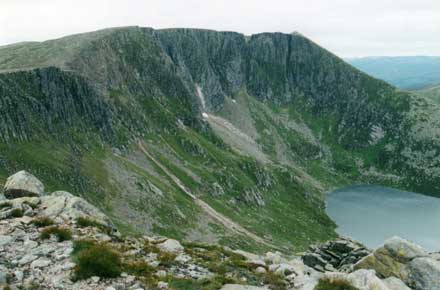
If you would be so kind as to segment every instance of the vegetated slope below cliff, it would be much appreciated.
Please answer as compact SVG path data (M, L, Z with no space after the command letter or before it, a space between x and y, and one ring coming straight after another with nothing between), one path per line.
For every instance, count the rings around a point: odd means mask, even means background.
M365 75L300 35L262 34L246 37L238 33L185 29L158 30L130 27L72 36L57 40L0 48L0 89L1 175L5 177L15 170L26 169L39 175L52 190L68 187L73 193L84 196L109 214L122 230L163 234L181 239L209 241L259 250L266 247L225 227L182 192L178 182L217 212L279 248L300 250L312 242L332 237L334 225L324 213L322 191L347 183L369 181L439 195L438 149L439 127L434 114L436 109L424 100L401 93L385 83ZM139 143L149 152L142 152Z

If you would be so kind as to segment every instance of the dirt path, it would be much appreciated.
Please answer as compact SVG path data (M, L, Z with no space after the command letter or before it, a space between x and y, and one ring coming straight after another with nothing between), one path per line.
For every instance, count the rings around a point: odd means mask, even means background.
M207 214L214 219L222 224L228 229L238 234L247 236L257 242L273 248L277 247L266 241L262 238L249 231L243 227L226 217L218 212L208 204L191 193L190 190L185 187L181 181L164 166L150 154L142 143L138 141L138 145L141 151L159 167L182 191L186 194Z

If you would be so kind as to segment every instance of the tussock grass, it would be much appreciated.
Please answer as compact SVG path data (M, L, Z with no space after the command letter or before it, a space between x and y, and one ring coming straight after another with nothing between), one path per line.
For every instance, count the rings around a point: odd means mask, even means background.
M40 238L44 240L45 239L49 239L52 235L56 236L58 241L60 242L73 239L72 238L72 234L70 230L68 229L56 226L52 226L44 229L43 230L40 234Z

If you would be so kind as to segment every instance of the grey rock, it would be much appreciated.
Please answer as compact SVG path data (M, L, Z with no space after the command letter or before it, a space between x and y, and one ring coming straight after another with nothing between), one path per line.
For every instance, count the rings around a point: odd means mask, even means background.
M158 281L157 288L158 289L168 289L168 283L166 282L160 281L159 283Z
M389 255L397 261L402 263L406 263L414 259L414 258L423 257L427 256L428 254L422 247L399 237L392 237L385 242L383 247L388 251Z
M40 196L44 194L44 187L43 183L31 174L23 170L16 173L7 178L4 188L4 194L7 199L12 199L27 196Z
M440 290L440 262L429 258L426 257L422 258L417 258L410 262L409 267L409 278L408 284L412 286L413 289L420 290Z
M409 275L408 263L415 258L427 256L427 252L417 245L399 237L394 237L384 242L384 245L378 248L371 254L363 258L357 263L354 265L354 269L373 269L382 277L387 278L393 276L398 278L405 282L408 282L408 273Z
M51 260L40 258L42 259L34 260L31 264L31 268L44 268L50 265L51 264Z
M108 217L99 210L84 199L80 197L75 196L70 193L63 191L58 191L46 196L42 197L41 201L42 215L48 216L53 218L58 217L69 220L74 220L80 217L86 217L106 226L113 227L111 222Z
M21 265L29 264L30 263L37 259L38 257L32 254L27 254L18 261L18 264Z
M0 235L0 247L3 247L14 241L14 240L13 236L9 235Z
M404 282L399 279L395 277L390 277L381 281L388 287L389 290L411 290Z
M167 240L163 242L158 244L157 247L163 251L177 254L181 253L184 251L184 247L181 245L179 241L172 239L167 239Z
M7 268L1 265L0 266L0 287L3 284L7 283L8 277L8 275Z
M310 251L307 252L301 257L306 265L320 271L327 271L332 272L336 270L346 272L350 272L354 264L370 253L364 246L348 238L342 238L333 241L329 241L323 244L312 246L310 247Z

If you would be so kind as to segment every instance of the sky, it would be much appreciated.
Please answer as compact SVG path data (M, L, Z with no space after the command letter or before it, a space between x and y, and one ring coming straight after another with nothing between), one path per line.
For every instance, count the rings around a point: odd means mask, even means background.
M82 0L0 0L0 46L23 41L41 41L71 34L96 30L111 27L136 25L157 28L181 27L236 31L249 35L262 32L280 32L289 33L297 31L341 57L427 55L440 55L440 0L268 0Z

